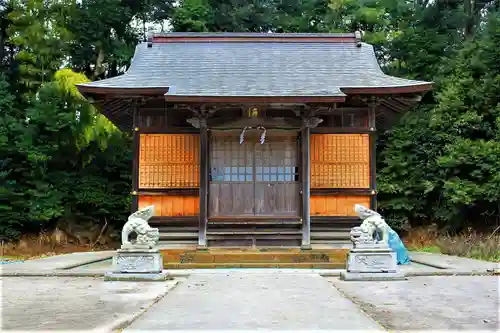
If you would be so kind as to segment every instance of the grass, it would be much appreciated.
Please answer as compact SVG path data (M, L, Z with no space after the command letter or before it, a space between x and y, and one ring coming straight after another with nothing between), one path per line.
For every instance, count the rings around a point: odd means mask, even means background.
M25 235L21 237L21 239L15 242L5 243L1 243L0 254L1 261L27 260L68 253L94 251L97 250L106 250L110 247L100 246L93 246L86 244L77 244L70 242L60 231L56 230L49 233L47 232L43 232L37 235Z
M435 253L439 253L496 262L500 262L500 235L497 230L493 233L479 233L471 229L457 234L442 233L435 230L423 228L418 228L410 231L404 238L404 242L408 249L412 251Z

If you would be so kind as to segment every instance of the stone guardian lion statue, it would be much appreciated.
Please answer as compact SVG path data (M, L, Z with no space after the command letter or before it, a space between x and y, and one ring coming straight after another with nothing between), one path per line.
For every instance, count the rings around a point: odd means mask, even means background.
M362 220L362 224L351 232L351 238L353 241L358 240L359 243L389 244L389 234L390 228L380 214L361 205L356 204L354 208L356 213ZM381 239L377 240L374 239L374 234L376 233L381 236Z
M154 215L154 205L151 205L140 210L130 215L122 230L122 249L145 248L151 249L159 239L159 232L158 228L151 228L147 221ZM133 232L137 233L137 238L133 244L129 240L129 235Z

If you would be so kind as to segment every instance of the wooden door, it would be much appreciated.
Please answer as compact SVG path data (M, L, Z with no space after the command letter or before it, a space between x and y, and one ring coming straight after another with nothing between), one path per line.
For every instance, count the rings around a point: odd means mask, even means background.
M260 132L247 132L244 141L240 144L239 133L229 132L213 132L210 144L209 203L209 217L266 217L287 217L299 215L299 189L297 157L297 144L296 133L273 133L268 131L264 144L259 143Z
M286 217L299 215L298 206L299 199L298 192L299 188L298 175L297 152L297 144L296 135L282 134L268 135L264 144L256 143L254 147L255 189L254 197L255 205L255 215L260 216L278 216Z

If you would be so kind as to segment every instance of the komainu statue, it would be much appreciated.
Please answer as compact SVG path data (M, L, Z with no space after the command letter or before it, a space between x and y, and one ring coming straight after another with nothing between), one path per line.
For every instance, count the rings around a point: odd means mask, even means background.
M380 214L361 205L357 204L354 207L357 214L363 221L357 233L365 234L361 237L365 243L368 242L379 244L388 244L389 232L389 226L385 221Z
M158 228L151 228L147 221L154 215L154 205L151 205L140 210L130 215L122 230L122 249L135 249L133 248L142 249L147 248L151 249L159 239L159 232ZM136 241L132 244L129 240L129 236L134 231L137 235Z
M407 250L397 233L387 224L380 214L361 205L356 204L354 208L355 212L362 220L361 226L352 228L351 231L350 236L355 248L358 247L374 247L387 246L397 253L397 264L407 264L411 261Z

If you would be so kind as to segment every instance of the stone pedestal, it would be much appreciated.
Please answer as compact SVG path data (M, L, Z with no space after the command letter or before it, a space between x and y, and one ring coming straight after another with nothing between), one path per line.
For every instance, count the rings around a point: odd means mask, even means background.
M389 248L384 246L359 247L360 246L351 250L348 256L347 267L346 271L341 272L340 280L359 281L394 280L404 280L406 279L403 273L399 272L397 262L396 253Z
M105 280L109 281L113 280L128 281L164 281L169 279L167 273L163 272L163 262L161 253L156 249L120 249L113 257L113 271L105 274Z

